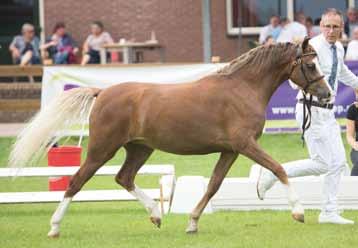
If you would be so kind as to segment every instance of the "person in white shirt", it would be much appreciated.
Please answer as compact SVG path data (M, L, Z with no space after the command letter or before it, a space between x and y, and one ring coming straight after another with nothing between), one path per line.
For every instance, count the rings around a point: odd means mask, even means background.
M345 151L341 136L340 126L335 118L333 106L338 86L338 80L356 89L358 88L358 79L348 68L344 63L344 49L342 45L338 40L341 34L343 26L343 16L337 9L327 9L322 16L320 26L322 34L311 39L310 42L317 54L315 61L316 66L323 74L332 91L331 103L321 104L314 97L311 109L311 124L304 134L304 139L308 149L310 159L292 162L288 165L283 167L289 177L295 177L326 174L324 178L323 193L323 204L321 212L318 219L318 223L351 224L355 223L340 216L338 212L337 195L341 174L346 170L347 166ZM277 179L270 171L261 169L257 184L257 191L259 199L264 199L265 193L273 186ZM302 128L303 116L303 106L302 101L303 97L301 90L297 96L298 100L296 107L296 120Z
M275 41L277 39L281 30L280 21L280 17L276 15L274 15L270 17L270 24L267 25L262 28L260 32L259 38L259 42L260 44L264 44L267 38L267 37L271 36Z
M346 55L345 59L348 60L358 60L358 27L356 27L353 31L353 38L348 44L347 48Z
M307 30L305 26L300 23L295 21L291 22L288 18L283 18L282 17L281 22L282 29L277 39L277 42L300 42L304 40L305 39L303 38L307 36Z

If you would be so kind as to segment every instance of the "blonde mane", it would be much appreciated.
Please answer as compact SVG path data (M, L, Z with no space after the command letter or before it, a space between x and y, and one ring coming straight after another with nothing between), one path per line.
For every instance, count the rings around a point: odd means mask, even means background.
M291 43L280 43L275 45L265 46L260 46L253 49L243 54L237 58L233 60L226 66L217 71L217 74L229 75L241 69L250 69L256 71L261 71L266 70L272 68L273 63L276 65L286 63L291 60L293 55L296 50L296 45Z

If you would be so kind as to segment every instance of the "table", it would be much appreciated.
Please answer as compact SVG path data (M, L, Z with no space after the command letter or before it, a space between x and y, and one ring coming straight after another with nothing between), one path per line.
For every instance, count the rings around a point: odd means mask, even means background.
M106 57L107 52L122 52L123 56L123 63L126 64L130 64L134 62L133 58L135 54L135 52L139 51L150 50L156 50L159 52L160 56L160 62L164 62L164 47L157 42L127 42L123 43L117 43L104 45L100 51L100 56L101 64L107 64L107 55Z

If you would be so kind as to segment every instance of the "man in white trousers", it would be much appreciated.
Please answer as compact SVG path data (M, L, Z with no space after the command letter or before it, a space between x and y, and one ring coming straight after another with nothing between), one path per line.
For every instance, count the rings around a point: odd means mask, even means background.
M345 151L341 137L340 127L335 118L333 109L333 105L337 92L338 84L338 80L354 88L358 88L358 79L347 67L344 63L344 50L342 45L338 40L343 29L343 16L337 9L327 9L322 16L320 27L322 34L313 38L309 42L314 48L317 54L316 66L320 68L332 90L332 98L330 103L326 104L319 103L314 97L312 104L311 126L306 130L304 138L311 158L303 161L292 162L288 165L283 167L289 177L295 177L326 174L324 179L323 192L323 200L322 209L318 219L318 223L349 224L354 224L354 222L340 216L338 211L337 196L341 175L346 166L346 162ZM262 169L257 184L257 189L258 197L263 200L266 192L273 186L277 179L270 171ZM303 118L303 107L302 100L304 96L300 90L297 96L298 101L296 107L296 119L299 125L302 126Z

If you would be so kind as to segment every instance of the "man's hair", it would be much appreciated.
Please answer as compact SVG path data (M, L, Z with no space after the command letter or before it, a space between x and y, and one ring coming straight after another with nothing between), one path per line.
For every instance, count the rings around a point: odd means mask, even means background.
M326 16L331 14L335 15L339 15L343 23L344 21L344 20L342 12L334 8L329 8L325 10L322 15L321 19L323 20Z
M30 29L34 30L34 25L33 25L29 23L24 23L22 26L21 32L22 31L23 32Z

